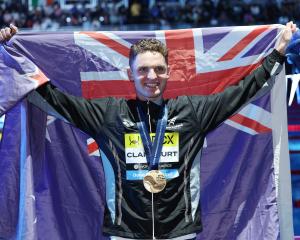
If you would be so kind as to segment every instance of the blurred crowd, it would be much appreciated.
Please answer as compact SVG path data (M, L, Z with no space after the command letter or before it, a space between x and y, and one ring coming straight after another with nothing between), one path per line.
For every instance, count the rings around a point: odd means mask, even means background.
M206 0L198 1L186 0L184 5L179 3L183 1L155 1L155 5L148 1L130 0L126 7L125 1L115 0L102 1L94 8L89 8L84 4L77 4L68 9L62 9L58 1L46 6L39 6L29 10L28 6L8 1L0 5L0 26L6 26L11 22L22 28L30 28L38 30L54 30L64 27L79 27L96 30L106 25L113 26L121 26L125 24L153 24L160 25L162 29L164 26L175 27L176 25L186 23L193 27L212 26L239 25L245 25L269 23L285 23L289 20L299 20L300 0L277 1L273 0L264 1L242 0Z

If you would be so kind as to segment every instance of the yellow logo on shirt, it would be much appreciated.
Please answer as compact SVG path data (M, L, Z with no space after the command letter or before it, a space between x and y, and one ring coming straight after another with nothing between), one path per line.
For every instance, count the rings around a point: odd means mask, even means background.
M138 148L143 146L142 140L140 134L138 133L132 133L128 134L125 134L125 148ZM165 133L164 138L163 146L174 147L174 146L178 146L179 142L179 136L178 132L174 132L170 133ZM150 138L153 144L155 137L155 133L151 133L150 136Z
M144 149L141 137L139 133L128 133L124 135L125 139L125 151L126 163L147 163L146 157L145 156ZM169 133L165 133L164 138L163 146L162 148L160 162L178 162L179 160L179 133L177 132L173 132ZM150 136L151 141L154 142L155 137L155 133L151 133Z

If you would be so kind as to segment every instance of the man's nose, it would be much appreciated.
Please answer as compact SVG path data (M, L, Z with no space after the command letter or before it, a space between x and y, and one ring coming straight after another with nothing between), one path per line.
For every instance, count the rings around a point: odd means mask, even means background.
M147 76L149 79L153 79L157 78L157 75L153 68L150 68L148 72Z

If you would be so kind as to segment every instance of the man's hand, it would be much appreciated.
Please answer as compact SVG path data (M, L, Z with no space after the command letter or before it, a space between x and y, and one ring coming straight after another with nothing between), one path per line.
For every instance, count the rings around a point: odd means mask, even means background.
M11 26L4 28L3 27L0 31L0 43L3 43L9 40L10 40L10 38L18 32L18 28L12 24L9 25Z
M297 28L296 23L295 25L292 21L287 23L282 33L280 41L277 47L276 48L277 51L283 55L285 55L285 53L287 46L291 39L294 32L296 32Z

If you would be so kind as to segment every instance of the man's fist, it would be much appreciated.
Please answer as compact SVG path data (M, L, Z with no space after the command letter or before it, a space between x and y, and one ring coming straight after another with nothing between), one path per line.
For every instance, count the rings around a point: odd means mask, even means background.
M10 40L11 37L18 32L18 28L12 24L9 25L11 26L4 28L3 27L0 31L0 43L6 42L6 41Z
M282 33L278 46L276 47L277 51L278 51L283 55L285 55L286 48L290 41L292 36L292 34L296 32L297 28L296 23L295 25L292 21L287 23Z

